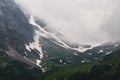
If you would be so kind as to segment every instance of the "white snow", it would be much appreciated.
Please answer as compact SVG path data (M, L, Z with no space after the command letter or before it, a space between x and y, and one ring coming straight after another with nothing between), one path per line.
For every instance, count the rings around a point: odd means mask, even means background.
M64 61L60 60L60 64L61 63Z
M86 48L80 47L75 49L81 52L84 52L89 49Z
M102 50L100 50L96 53L103 53L105 51Z
M113 53L111 52L107 52L106 55Z
M88 50L93 48L93 46L89 48L85 48L82 46L78 47L80 48L74 48L72 49L76 50L80 52L84 52Z
M25 44L26 49L31 52L31 50L29 46Z
M90 55L92 55L92 53L87 53Z
M36 32L36 35L34 36L34 39L35 41L34 42L30 43L29 47L32 49L34 49L34 48L40 51L39 52L42 54L40 56L41 56L41 59L43 57L43 52L40 46L40 44L39 44L39 38L40 38L40 36L46 37L45 38L52 38L55 39L58 43L55 42L55 41L51 40L53 43L56 43L57 45L61 46L66 48L70 48L68 45L64 43L62 40L59 39L58 37L57 37L55 35L44 30L43 28L39 26L39 25L35 23L34 16L32 16L30 17L30 21L29 22L30 22L30 24L31 24L35 26L39 29L35 31ZM60 44L57 44L60 43ZM62 44L62 45L61 45Z
M30 18L29 23L35 26L36 27L35 31L34 42L29 43L29 45L25 45L27 50L31 51L31 49L37 49L39 52L40 59L35 61L38 63L36 63L39 67L44 54L43 52L44 52L41 47L40 42L40 40L38 40L42 37L47 38L50 40L52 41L50 42L52 42L64 48L74 50L81 52L84 52L89 49L92 49L94 47L89 48L85 48L81 47L77 48L73 48L68 45L58 37L54 34L48 31L47 31L44 29L39 25L35 22L34 16L30 16ZM77 55L79 54L75 54L73 55ZM52 40L53 38L55 40ZM45 42L46 44L48 43L46 42ZM62 62L62 60L59 61Z
M42 60L37 59L36 61L36 65L40 67L43 73L46 72L46 69L44 68L40 65L41 61Z
M30 43L29 47L32 49L37 49L40 53L39 55L41 60L43 57L43 52L40 46L39 41L39 36L36 34L34 38L35 41L31 43Z
M72 53L77 56L79 54L76 53Z
M41 64L41 60L37 59L36 62L36 66L37 64L40 68L41 67L40 62Z
M41 46L40 48L39 39L41 34L40 33L41 29L40 31L41 27L37 24L35 23L34 16L30 16L30 22L29 20L30 24L31 24L38 28L39 29L35 30L35 34L36 33L34 37L34 42L30 43L29 47L32 49L37 49L40 53L39 55L41 60L43 57L43 52Z
M113 45L116 47L117 47L120 45L118 44Z
M45 73L46 71L46 69L45 68L41 68L42 72Z
M27 50L30 51L32 50L30 49L37 49L39 52L40 59L38 59L36 60L36 64L40 67L41 67L40 62L41 64L41 60L43 57L43 52L41 48L39 43L40 33L39 34L40 30L38 29L35 30L34 42L29 43L29 45L27 45L25 44ZM31 15L29 23L35 26L35 27L39 27L35 22L33 15L32 17ZM27 55L26 51L25 54Z
M81 63L84 63L86 61L81 61Z
M27 52L25 52L25 55L28 56Z
M48 32L41 27L37 24L35 23L34 16L31 16L30 21L30 23L38 28L38 30L36 30L36 33L40 36L44 36L42 37L49 38L57 40L55 41L51 40L52 42L64 48L65 48L78 51L80 52L84 52L89 49L93 49L91 48L80 48L82 47L76 48L72 48L64 42L58 37L54 34L49 32ZM46 42L46 44L47 44L47 43Z
M25 55L27 55L27 52L25 52Z

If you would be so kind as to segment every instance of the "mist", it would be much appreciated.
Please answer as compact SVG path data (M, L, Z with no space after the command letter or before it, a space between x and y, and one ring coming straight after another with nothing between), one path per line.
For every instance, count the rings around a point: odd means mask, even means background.
M119 41L120 39L119 35L120 33L120 26L119 28L120 22L120 1L118 0L15 0L22 8L26 12L32 15L39 17L39 18L47 23L47 27L56 29L57 30L62 33L67 40L68 40L82 44L100 44L104 42L113 41Z

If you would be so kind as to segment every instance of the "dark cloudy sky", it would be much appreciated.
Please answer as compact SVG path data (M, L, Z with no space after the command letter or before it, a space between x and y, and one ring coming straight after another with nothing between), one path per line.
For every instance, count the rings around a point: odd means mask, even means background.
M79 43L88 43L96 44L112 40L113 41L120 40L119 33L120 35L120 0L16 0L18 4L31 14L37 16L48 23L48 27L51 27L56 29L63 33L69 40L75 41Z

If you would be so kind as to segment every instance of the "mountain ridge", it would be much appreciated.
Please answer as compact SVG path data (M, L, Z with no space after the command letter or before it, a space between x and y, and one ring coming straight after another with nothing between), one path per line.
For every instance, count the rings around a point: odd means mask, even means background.
M0 0L0 57L1 61L0 68L0 79L3 78L1 79L7 80L10 77L11 80L13 80L17 79L22 76L23 77L28 77L26 78L19 78L24 80L27 79L27 80L32 77L40 79L38 78L45 75L44 74L44 73L57 71L60 68L64 68L65 66L69 66L68 69L77 71L77 69L80 70L85 68L83 67L90 68L87 66L93 66L97 62L104 59L108 54L108 56L118 49L120 49L120 43L118 42L112 44L110 43L106 44L102 44L99 46L93 47L90 45L85 45L73 44L75 45L70 44L59 37L58 35L62 36L59 32L55 31L55 33L47 29L47 24L38 19L31 15L27 15L27 18L26 16L16 3L12 0ZM5 73L1 71L5 71L8 77L8 78L4 78L6 77L2 75ZM10 68L10 73L7 74L6 70L6 67L9 72L9 66ZM76 68L76 69L73 67L77 64L79 64ZM12 76L9 74L13 72L14 75ZM97 67L93 68L93 70L99 67L98 65ZM26 76L28 75L30 71L30 77ZM72 77L76 76L77 72L75 75L71 76ZM81 73L80 73L80 75L85 75ZM33 77L32 74L36 74ZM79 72L78 71L78 74L79 76ZM102 67L98 68L101 69L101 68ZM65 69L61 71L65 70L66 68ZM23 71L25 70L26 72Z

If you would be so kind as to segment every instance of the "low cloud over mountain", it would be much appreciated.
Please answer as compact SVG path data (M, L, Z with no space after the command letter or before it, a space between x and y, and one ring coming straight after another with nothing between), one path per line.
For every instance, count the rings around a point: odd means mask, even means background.
M30 0L16 0L17 3L20 4L21 7L24 8L24 11L36 16L37 16L42 20L46 22L48 27L51 28L51 27L57 30L63 34L68 40L84 44L84 43L91 44L98 44L103 42L120 40L118 37L120 32L119 26L120 12L119 8L120 2L119 0L99 0L101 1L95 0Z

